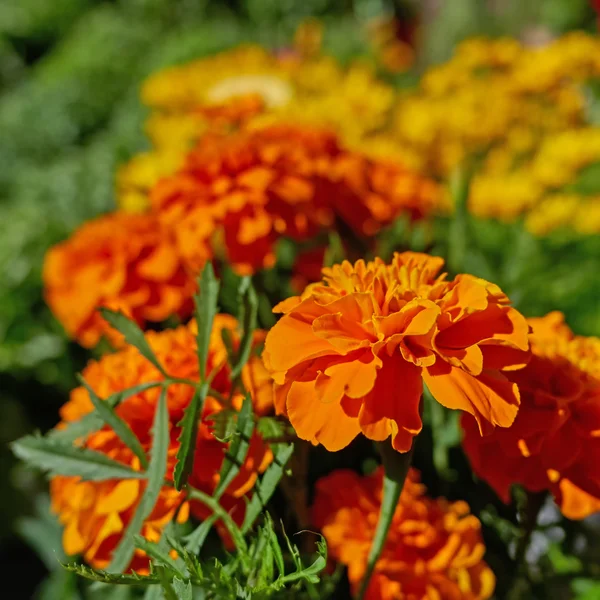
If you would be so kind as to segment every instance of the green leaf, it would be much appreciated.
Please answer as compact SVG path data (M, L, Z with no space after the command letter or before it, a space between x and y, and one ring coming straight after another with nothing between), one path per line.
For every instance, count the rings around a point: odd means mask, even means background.
M238 473L246 458L254 426L252 407L252 403L249 394L244 399L242 407L237 417L237 432L226 454L224 462L221 469L219 482L212 496L218 500L222 495Z
M193 553L198 554L200 551L211 529L218 519L218 515L213 514L205 520L194 530L184 538L186 549Z
M203 571L196 555L197 553L193 553L184 547L179 540L169 535L163 535L168 545L177 552L179 558L183 560L189 573L190 577L194 578L199 581L203 579Z
M198 489L190 487L188 490L188 498L191 500L196 500L201 502L213 512L223 523L231 536L238 551L243 558L247 558L247 554L248 548L242 532L228 512L213 497Z
M146 477L145 473L135 471L126 465L115 461L104 454L85 448L79 448L55 440L34 435L28 435L12 443L11 447L16 456L28 463L52 475L78 476L85 480L92 480L97 481L111 479L142 479Z
M182 578L187 577L181 570L174 559L162 548L157 544L147 540L142 536L136 534L133 537L135 547L141 549L150 557L159 564L174 572L178 576Z
M206 421L209 425L212 433L216 439L223 443L227 443L231 441L236 433L237 429L237 420L238 412L233 409L224 408L215 413L212 413L206 417Z
M119 331L124 337L127 343L137 348L140 353L160 371L163 375L167 376L166 372L159 362L142 331L138 325L127 317L121 311L113 311L106 308L99 308L103 317L111 326Z
M182 420L177 424L181 428L181 432L178 438L180 444L177 454L177 461L174 471L174 484L177 491L181 490L186 483L193 466L199 421L201 418L207 393L209 388L209 383L205 382L194 394L190 403L186 408Z
M92 412L85 415L80 419L76 421L70 422L64 427L60 429L52 429L45 437L70 444L79 439L87 437L89 434L102 428L104 424L102 417L97 412ZM140 384L115 393L108 397L104 402L111 408L118 406L121 402L129 397L155 387L161 386L165 383L161 381L153 381Z
M269 513L265 511L265 524L266 532L268 535L269 544L272 550L274 559L280 576L281 577L285 575L285 565L282 551L276 533L275 533L272 519Z
M164 600L163 590L160 585L153 585L147 587L144 595L142 600Z
M148 471L148 480L146 488L133 517L129 523L117 548L114 553L109 569L112 572L120 572L128 567L134 552L134 535L140 532L144 522L153 510L163 485L167 467L167 459L169 443L169 419L167 405L167 389L163 388L156 408L153 426L153 437L150 464Z
M111 428L118 436L121 440L139 459L143 469L148 468L148 460L145 452L139 440L127 423L120 418L109 404L98 396L87 382L82 376L78 376L78 380L87 390L91 401L103 422Z
M547 557L551 562L554 572L560 574L572 574L581 573L583 570L583 565L581 560L576 556L565 554L559 544L555 542L550 544L547 551Z
M128 574L112 573L104 570L94 569L83 564L70 563L62 565L66 570L93 581L104 583L122 585L150 585L159 584L160 580L157 576L153 574L145 576L134 573Z
M338 232L333 231L329 233L329 242L324 254L323 267L330 267L334 264L340 264L345 258L345 250Z
M253 525L256 519L264 508L273 494L283 474L283 469L291 456L294 448L293 444L281 445L275 452L274 461L268 468L261 479L255 486L255 490L252 498L247 507L244 521L241 529L243 533L247 533Z
M188 581L184 582L176 576L173 580L173 588L177 596L178 600L193 600L192 589L192 584Z
M241 280L238 292L238 304L239 308L238 321L242 328L242 333L241 340L235 363L231 371L231 376L232 380L238 377L249 358L252 346L254 332L257 326L258 304L258 298L251 281L251 277L245 277Z
M15 527L17 534L26 541L28 545L34 549L50 572L60 567L60 562L67 560L62 547L62 527L51 510L50 501L48 494L40 494L35 499L35 517L23 517L17 520Z
M217 305L220 287L220 283L215 277L212 265L208 260L203 270L199 283L200 291L195 297L195 311L197 326L197 350L201 382L206 380L206 366L208 355L209 343L213 325L213 321L218 309Z

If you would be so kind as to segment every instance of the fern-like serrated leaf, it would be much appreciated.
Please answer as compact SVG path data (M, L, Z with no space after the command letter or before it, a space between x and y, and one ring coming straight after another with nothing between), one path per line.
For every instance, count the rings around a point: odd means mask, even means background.
M215 277L213 268L211 263L207 262L203 270L199 283L200 291L195 297L195 312L197 327L197 351L201 381L205 382L206 376L206 366L208 355L208 351L214 318L217 312L217 305L220 286L219 282Z
M178 600L192 600L193 596L192 591L192 584L188 581L184 581L178 577L174 577L173 582L173 588Z
M254 427L252 408L252 403L250 397L246 396L243 402L242 408L237 416L237 432L229 448L222 466L218 485L213 495L215 499L219 499L236 476L240 470L240 466L244 464L248 452L250 441Z
M124 337L126 342L134 347L165 376L167 375L164 369L158 360L145 337L143 332L138 325L127 317L121 311L113 311L106 308L100 308L101 315L112 327L120 332Z
M12 443L11 447L16 456L28 463L46 472L50 475L59 475L78 476L85 480L96 481L111 479L142 479L146 477L145 473L135 471L126 465L115 461L104 454L85 448L78 448L60 441L35 435L28 435Z
M160 583L160 579L154 575L140 575L134 572L127 574L114 573L89 567L87 565L75 563L63 563L63 567L68 571L75 573L80 576L93 581L110 584L123 585L155 585Z
M192 469L194 459L199 421L202 415L204 404L209 387L208 382L205 382L194 394L190 403L185 409L183 419L177 424L181 428L181 432L178 438L179 444L179 448L177 452L177 461L174 471L174 483L175 487L178 491L183 488Z
M138 535L133 536L135 547L142 550L158 564L173 572L177 576L185 580L186 575L179 567L174 559L169 555L168 551L166 551L157 544L146 539L142 536Z
M247 507L244 522L241 529L243 533L247 533L253 525L256 519L269 501L275 490L283 474L283 469L294 451L293 443L286 445L281 445L275 452L274 461L268 468L260 480L255 486L255 490L252 498Z
M79 375L78 379L88 392L91 401L103 422L111 428L125 445L137 456L143 469L148 468L148 460L145 452L139 440L127 423L120 418L112 407L98 396L84 378Z
M133 517L129 523L119 544L115 551L109 568L110 572L120 572L126 569L130 562L134 551L134 535L139 533L145 520L153 510L163 485L167 467L167 459L169 443L169 425L166 393L167 389L163 388L157 405L153 425L153 435L151 457L148 472L148 482L146 488Z
M242 335L236 359L231 371L231 378L234 379L239 376L250 355L255 330L257 325L258 305L258 298L252 284L250 277L245 277L241 280L238 292L238 302L239 310L238 321L242 328Z
M218 515L214 514L203 521L200 525L184 538L186 549L193 553L198 554L200 551L210 531L218 519Z
M85 438L89 434L102 428L104 424L102 417L96 412L92 412L85 415L79 420L67 423L66 426L51 430L45 437L66 443L72 443L79 439ZM161 386L165 382L159 381L153 381L140 384L112 394L104 401L109 407L114 408L127 398L134 395L155 387Z

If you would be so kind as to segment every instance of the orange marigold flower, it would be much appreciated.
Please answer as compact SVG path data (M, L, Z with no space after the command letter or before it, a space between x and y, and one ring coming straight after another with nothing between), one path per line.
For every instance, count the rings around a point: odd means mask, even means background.
M532 359L525 368L510 374L509 379L518 384L521 394L521 407L513 426L483 438L477 435L475 425L470 418L465 417L462 422L465 434L463 446L477 475L487 481L505 502L510 502L510 486L516 482L533 492L549 490L554 496L563 514L569 518L578 519L600 510L600 474L596 466L600 463L600 339L575 336L565 323L562 313L554 312L544 317L528 320L533 330L531 337Z
M63 545L68 555L82 553L86 561L94 567L105 568L138 506L146 483L138 480L83 481L77 477L57 476L51 480L52 507L64 526ZM105 398L112 394L142 383L164 380L162 374L133 347L127 346L119 351L89 363L83 373L84 378L99 396ZM209 396L206 400L198 435L194 462L189 481L192 486L212 495L217 484L227 445L214 438L211 427L211 416L223 409L215 397ZM171 377L199 380L193 324L158 333L148 331L146 338L160 362ZM252 438L246 461L219 501L240 524L245 514L245 495L250 492L258 476L272 460L272 454L256 433ZM197 502L188 503L184 493L166 485L161 491L155 507L143 526L142 535L152 541L158 540L163 528L176 514L179 521L186 521L190 511L202 519L211 513ZM151 445L151 429L160 388L152 388L128 397L115 408L120 417L127 423L147 451ZM215 320L208 358L208 370L219 369L211 387L228 399L232 386L221 340L221 329L229 329L234 344L239 343L236 319L220 314ZM170 440L167 477L172 478L178 447L179 423L196 389L184 384L173 384L168 387L167 400L170 425ZM81 441L85 446L139 470L139 461L110 428L106 427ZM61 409L62 424L77 420L94 409L86 388L78 387L72 391L70 399ZM244 378L251 382L267 380L258 356L254 356L244 370ZM265 395L271 392L263 385L253 397L257 414L268 411ZM141 552L137 552L130 566L138 572L148 568L148 558ZM233 408L240 408L242 396L237 392L233 398ZM226 544L229 540L224 528L218 525Z
M491 597L495 584L495 577L483 558L485 551L479 519L469 513L469 507L464 501L450 502L444 499L432 499L425 496L425 487L419 483L418 471L410 469L380 558L376 565L365 598L369 600L392 600L398 598L432 600L484 600ZM374 534L382 498L383 469L379 468L369 477L361 477L351 470L339 470L317 481L313 511L314 524L321 529L327 541L330 556L348 567L348 575L352 589L356 592L365 573L368 555Z
M160 181L151 192L151 204L162 220L174 230L180 251L194 269L198 269L210 256L224 249L228 259L240 273L250 273L258 269L272 267L275 259L273 244L283 235L298 241L310 239L320 230L331 227L337 215L360 235L372 235L403 212L417 219L433 208L436 190L433 183L407 171L397 164L371 160L361 154L343 149L334 133L322 129L284 124L275 124L230 135L205 135L188 157L186 166L177 173ZM222 234L221 245L214 235L218 229Z
M115 342L121 337L110 329L97 311L98 306L119 309L141 325L148 321L159 322L175 314L186 318L193 308L192 295L195 289L195 282L182 264L172 237L152 215L113 213L85 223L67 240L51 248L46 255L43 270L46 300L52 311L68 333L85 347L93 347L105 333Z
M345 447L361 432L371 439L380 441L392 436L393 446L403 453L411 448L413 437L421 431L420 401L423 379L435 398L445 407L467 411L474 415L483 434L497 425L507 427L513 422L519 406L519 393L516 385L508 380L503 371L523 366L528 360L528 326L524 317L509 305L509 300L496 285L469 275L458 275L453 281L446 281L446 274L438 275L444 259L418 253L395 254L390 265L378 258L371 262L358 261L353 265L347 262L323 269L324 281L308 286L301 296L289 298L273 310L285 314L267 335L264 354L265 364L275 380L275 405L278 412L287 415L300 438L323 444L331 452Z

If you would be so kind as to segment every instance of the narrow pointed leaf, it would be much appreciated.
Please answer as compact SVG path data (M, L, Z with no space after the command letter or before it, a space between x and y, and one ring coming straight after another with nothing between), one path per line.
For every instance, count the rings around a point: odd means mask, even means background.
M143 332L138 325L127 317L121 311L113 311L106 308L100 308L101 315L111 326L119 331L124 337L127 343L137 348L140 353L160 371L163 375L167 375L164 369L158 360L145 337Z
M231 372L231 378L234 379L240 374L242 369L247 362L251 352L254 333L257 325L258 303L258 298L251 281L251 277L244 277L241 282L238 293L238 304L240 308L238 318L239 323L242 328L242 335L240 344L235 363Z
M185 409L183 419L177 424L181 428L181 432L178 438L180 445L177 454L177 461L174 471L174 483L175 487L178 491L183 488L192 469L194 459L199 421L202 415L204 404L209 387L208 382L205 382L194 394L190 403Z
M28 463L52 475L80 476L84 480L131 479L142 479L147 476L142 472L137 472L129 467L110 458L104 454L85 448L78 448L63 442L32 435L28 435L12 443L11 447L16 456Z
M210 531L218 519L218 515L213 514L202 522L199 526L184 538L185 546L188 551L195 554L199 553Z
M146 454L139 440L127 423L120 418L109 404L98 396L84 378L79 375L78 380L87 390L91 401L103 422L111 428L118 436L121 440L138 458L143 469L148 468L148 462Z
M104 583L122 585L154 585L160 583L159 578L154 575L141 576L135 573L129 574L124 574L112 573L98 569L94 569L82 564L70 563L62 565L66 570L93 581Z
M283 469L291 456L294 448L293 444L282 445L276 450L273 463L268 467L260 481L256 484L254 493L250 502L247 507L244 522L241 529L243 533L247 533L253 525L255 521L268 502L275 490L283 474Z
M249 396L246 396L241 409L237 416L237 432L233 440L230 445L221 469L219 482L213 496L218 500L222 495L238 473L247 456L251 436L252 436L254 425L251 400Z
M217 305L220 286L219 282L215 277L213 268L211 263L207 262L203 270L199 283L200 291L195 297L195 313L197 325L197 351L201 381L205 382L206 374L206 366L210 339L214 318L218 309Z
M143 524L154 508L162 487L167 468L167 459L169 443L169 424L166 393L166 388L163 388L156 408L153 426L153 435L151 457L148 472L148 480L146 488L133 517L129 523L120 542L114 554L108 570L112 572L121 572L128 567L134 552L134 535L140 532Z
M65 427L52 429L45 437L66 443L73 443L75 440L87 437L89 434L102 428L105 422L97 412L92 412L85 415L79 420L67 423ZM129 397L149 389L163 385L163 381L155 381L140 384L112 394L104 401L111 408L118 406L121 402Z
M135 535L133 536L135 547L141 549L149 556L163 566L173 571L177 575L182 578L187 577L181 570L174 559L169 555L168 551L166 551L157 544L150 541L139 535Z

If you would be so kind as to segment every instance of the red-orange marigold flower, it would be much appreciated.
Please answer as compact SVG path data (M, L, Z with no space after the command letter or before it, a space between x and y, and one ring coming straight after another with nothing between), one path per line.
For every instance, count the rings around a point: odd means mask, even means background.
M214 253L224 249L228 259L240 273L247 273L272 266L275 258L273 245L280 236L287 236L297 240L310 239L319 229L332 227L336 214L361 235L372 235L404 211L415 219L429 212L433 206L436 188L433 183L407 171L397 164L371 160L361 154L343 149L334 133L316 128L283 124L276 124L231 135L206 135L188 156L186 166L173 176L161 180L151 192L151 203L164 222L173 228L182 254L196 270ZM215 230L222 231L224 248L215 243Z
M120 339L99 314L97 308L102 306L121 310L141 325L148 321L159 322L174 314L184 317L189 315L193 306L192 295L195 289L194 280L185 269L180 259L171 234L163 228L155 217L148 215L116 213L106 215L84 224L67 240L51 248L46 255L43 272L46 299L52 311L68 333L85 347L93 347L105 333L115 342Z
M600 510L600 384L600 339L575 336L565 323L562 313L552 312L545 317L528 320L533 330L531 337L532 359L525 368L510 374L510 379L518 384L521 394L521 407L513 426L505 430L497 430L490 436L480 438L471 419L465 416L462 423L465 434L463 446L477 475L487 481L505 502L510 501L510 486L516 482L533 492L551 490L565 517L578 519Z
M479 520L469 513L469 506L463 501L453 502L428 498L415 470L411 468L393 518L382 554L376 566L365 597L369 600L391 600L400 598L410 600L484 600L491 597L495 584L494 574L483 560L485 548L481 534ZM335 559L348 567L348 575L353 591L357 591L364 576L381 504L383 469L379 469L369 477L361 477L351 470L339 470L317 481L313 511L314 524L321 529L327 541L329 553Z
M145 483L137 480L83 481L76 477L57 476L51 480L52 506L65 528L62 542L68 555L82 553L87 562L98 568L106 567L141 499ZM126 346L122 350L89 363L83 373L84 378L99 396L103 398L132 386L165 379L134 347ZM192 486L212 494L218 481L227 445L217 440L211 431L211 416L223 409L216 398L209 396L206 400L198 435L194 462L189 481ZM194 331L195 324L158 333L148 331L146 338L161 363L172 377L199 380ZM263 471L272 459L271 453L256 433L252 439L246 461L219 501L240 524L245 514L245 495L251 491L259 472ZM162 530L178 511L177 520L187 520L190 510L200 518L208 516L210 511L195 501L189 506L184 493L166 485L161 491L155 507L143 526L142 535L156 542ZM130 396L117 406L116 411L137 436L146 451L151 447L151 429L160 388L153 388ZM210 345L208 369L218 368L218 373L212 382L212 388L228 399L231 389L231 381L223 350L221 329L229 329L234 343L240 342L236 332L237 322L231 317L221 315L216 318ZM170 425L170 440L167 477L171 479L176 459L180 430L177 426L195 391L194 387L184 384L173 384L168 387L167 400ZM82 440L85 446L139 470L139 461L110 428L106 427ZM85 388L79 387L72 391L70 399L60 410L63 423L73 422L94 409ZM260 360L255 355L245 369L244 376L250 383L266 379ZM258 414L268 411L267 398L271 392L264 385L255 387L259 391L253 397ZM149 563L143 552L137 552L130 566L136 570L145 570ZM232 400L237 409L241 404L241 396L238 392ZM228 543L224 528L219 528Z
M379 259L366 263L361 259L353 265L347 262L323 270L324 281L308 286L301 296L289 298L273 310L285 314L267 335L264 354L265 364L274 377L276 410L288 416L300 438L323 444L331 452L345 447L361 432L372 440L384 440L391 435L395 449L407 452L422 426L419 408L423 379L435 398L444 406L469 412L475 416L483 433L496 425L507 427L513 422L519 405L517 385L508 381L503 371L523 366L528 360L528 325L496 285L469 275L459 275L451 282L438 273L443 265L443 259L422 254L407 252L395 255L389 266Z

